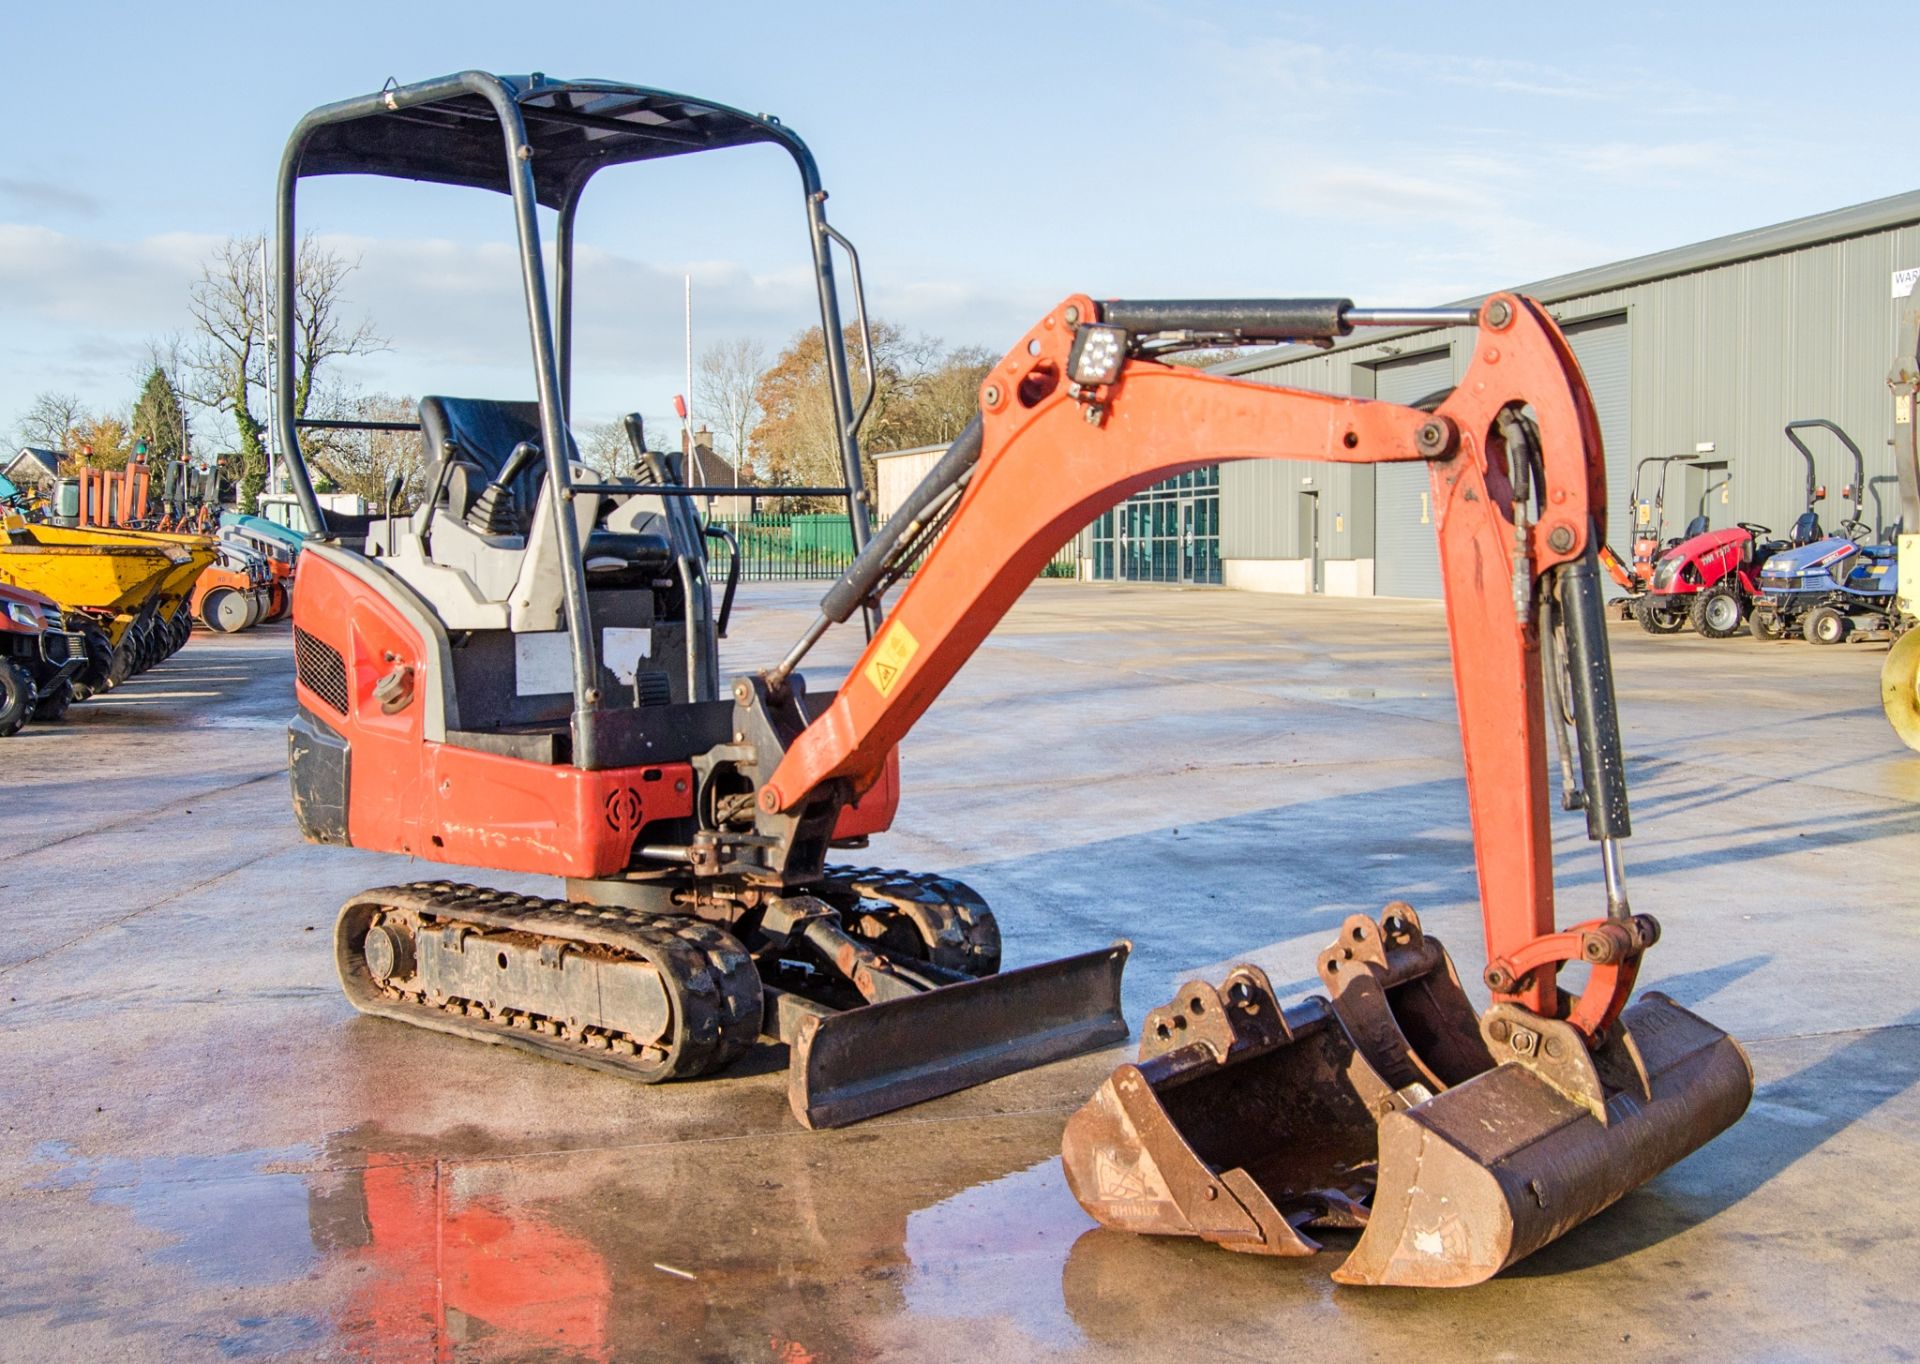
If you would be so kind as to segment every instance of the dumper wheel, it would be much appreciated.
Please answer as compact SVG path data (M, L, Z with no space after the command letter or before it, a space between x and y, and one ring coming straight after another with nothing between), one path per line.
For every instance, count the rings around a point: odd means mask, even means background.
M1832 606L1821 606L1808 613L1802 627L1803 636L1808 642L1823 645L1832 645L1844 642L1851 631L1851 623L1847 616Z
M0 737L9 737L19 732L27 722L35 701L33 686L28 676L12 660L0 660Z
M1688 619L1685 609L1669 609L1656 604L1652 597L1642 597L1636 601L1633 609L1635 617L1644 630L1651 634L1662 635L1677 633L1687 625Z
M75 699L84 700L109 686L109 677L113 650L106 633L95 624L86 622L78 626L83 637L86 662L72 682Z
M112 689L123 683L136 671L135 664L134 642L130 632L122 638L120 643L112 647L107 683L107 689Z
M1746 605L1732 584L1723 583L1696 595L1689 611L1689 617L1695 630L1704 637L1717 639L1729 637L1739 632L1744 622Z
M36 721L53 723L63 719L75 697L70 682L62 681L55 690L41 697L33 707L32 718Z

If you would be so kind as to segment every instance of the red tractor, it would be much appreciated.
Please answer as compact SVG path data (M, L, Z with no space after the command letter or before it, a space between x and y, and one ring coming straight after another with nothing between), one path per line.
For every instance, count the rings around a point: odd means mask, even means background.
M1785 540L1774 538L1771 528L1747 521L1719 531L1709 530L1704 513L1689 522L1685 535L1658 555L1641 596L1630 598L1629 611L1650 634L1671 634L1689 626L1708 638L1726 638L1739 632L1747 622L1758 594L1761 568L1773 553L1818 541L1824 534L1813 508L1826 494L1826 487L1817 483L1814 456L1797 432L1815 427L1832 432L1852 455L1857 470L1862 463L1858 448L1840 427L1825 419L1804 419L1787 423L1783 434L1806 463L1806 509L1795 520ZM1636 537L1634 570L1639 571L1641 538ZM1860 476L1843 490L1843 496L1854 496Z

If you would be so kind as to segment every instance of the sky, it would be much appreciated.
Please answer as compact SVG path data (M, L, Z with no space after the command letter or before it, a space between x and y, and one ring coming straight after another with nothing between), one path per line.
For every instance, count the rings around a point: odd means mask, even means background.
M807 140L822 166L830 219L860 247L871 311L917 333L1001 352L1061 296L1349 296L1366 305L1428 305L1914 189L1911 56L1901 6L1679 5L1116 3L570 3L196 4L9 4L0 15L0 48L22 59L0 93L0 439L40 391L64 391L123 416L136 395L149 342L191 330L186 298L203 260L224 237L268 231L279 155L294 122L315 105L465 68L629 80L777 115ZM683 280L692 277L695 347L752 336L772 351L816 320L798 182L782 152L762 146L617 169L597 179L582 211L576 417L666 412L684 386ZM319 180L302 190L301 223L356 263L345 306L388 342L337 376L365 392L530 398L533 385L505 198L396 181ZM232 444L218 419L198 419L200 448Z

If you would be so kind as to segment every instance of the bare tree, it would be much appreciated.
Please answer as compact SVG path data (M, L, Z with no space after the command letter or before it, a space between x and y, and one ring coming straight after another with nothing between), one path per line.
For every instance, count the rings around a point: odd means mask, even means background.
M746 337L714 343L698 359L695 382L697 410L711 422L722 449L732 465L745 474L752 465L752 433L764 415L759 402L759 388L768 368L766 352L759 342Z
M189 304L200 335L188 363L195 379L193 398L204 406L229 414L235 426L245 470L240 487L240 505L251 512L267 479L269 456L266 446L267 360L271 319L263 274L265 243L258 239L230 238L213 252L192 290ZM344 284L356 265L308 237L300 245L296 266L293 353L281 359L292 371L295 419L306 416L318 375L330 361L383 348L385 343L368 320L350 325L342 314Z
M303 451L316 471L338 490L359 495L372 507L385 510L392 482L397 476L401 486L396 507L402 509L412 508L423 495L427 463L419 434L413 431L347 430L310 433L302 438ZM316 395L314 402L331 416L364 422L402 422L415 420L418 405L410 398L377 393L353 395L328 394L324 402Z
M36 395L26 412L17 422L16 439L20 445L59 451L65 450L69 433L89 418L85 405L77 395L45 390Z
M645 472L628 439L623 421L607 421L586 426L579 431L580 458L588 465L610 476L645 477ZM677 444L669 444L663 433L673 429L672 419L642 422L647 449L665 454L677 450Z

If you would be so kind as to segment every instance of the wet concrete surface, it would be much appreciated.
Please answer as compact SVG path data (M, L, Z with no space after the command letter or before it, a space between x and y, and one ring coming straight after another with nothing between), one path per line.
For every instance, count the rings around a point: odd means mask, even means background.
M327 938L335 908L360 888L419 876L407 859L303 846L293 828L282 774L292 664L285 626L192 645L162 668L0 747L0 1359L735 1360L1264 1358L1913 1358L1919 1218L1906 1195L1920 1169L1920 939L1913 901L1920 758L1899 748L1876 707L1879 650L1613 634L1637 820L1627 857L1634 902L1666 925L1644 975L1748 1044L1760 1086L1751 1112L1729 1134L1490 1285L1446 1294L1334 1288L1330 1259L1269 1260L1095 1230L1067 1192L1056 1161L1061 1124L1126 1049L1062 1063L837 1132L801 1132L788 1114L776 1054L722 1078L653 1089L352 1014L333 981ZM1312 991L1313 956L1344 915L1405 897L1476 977L1482 953L1441 614L1435 606L1042 584L1030 592L907 743L899 826L861 859L958 873L994 901L1014 966L1131 937L1126 1012L1135 1024L1183 979L1252 959L1290 996ZM806 624L809 589L762 587L743 596L729 663L768 662ZM1570 815L1559 846L1565 914L1599 912L1599 863ZM852 640L826 644L809 674L829 686L853 655Z

